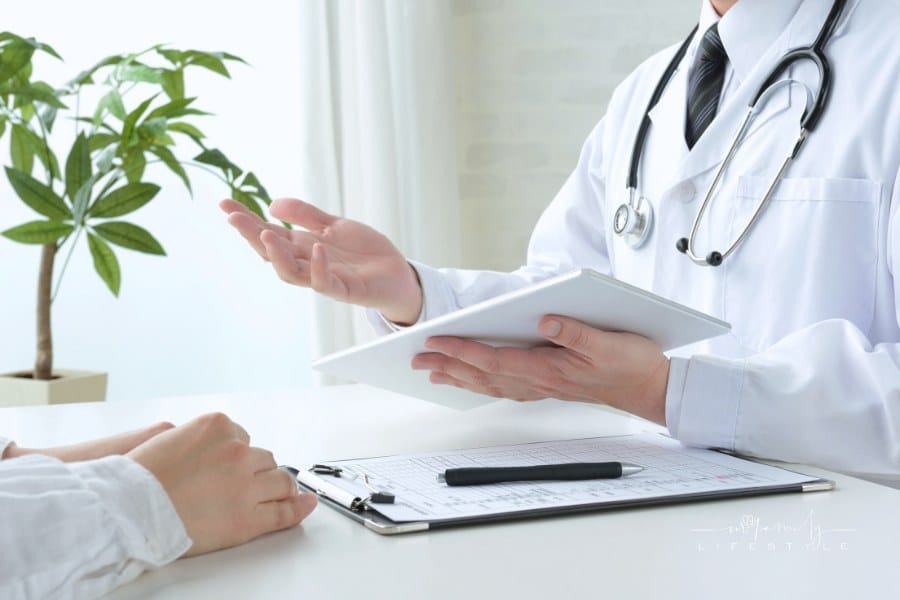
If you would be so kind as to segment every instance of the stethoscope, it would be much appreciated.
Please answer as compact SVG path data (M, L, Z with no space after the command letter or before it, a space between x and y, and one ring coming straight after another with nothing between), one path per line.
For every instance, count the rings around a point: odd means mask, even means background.
M745 238L763 211L789 166L818 122L828 99L832 81L831 66L823 52L845 7L846 0L835 0L825 21L812 46L792 49L781 59L758 89L751 102L725 158L718 169L694 220L689 237L677 239L676 248L700 266L719 266ZM791 85L792 80L776 81L791 65L802 60L812 61L818 69L819 89L812 95L807 88L808 102L800 123L800 131L797 139L741 233L724 252L712 251L704 258L697 256L694 250L694 241L700 223L725 172L755 116L770 97L770 93L783 84ZM637 195L640 161L651 121L649 114L656 105L683 58L698 28L694 27L665 70L652 95L636 136L627 181L628 202L619 206L613 218L613 229L630 247L637 249L645 243L653 225L653 207L647 199Z

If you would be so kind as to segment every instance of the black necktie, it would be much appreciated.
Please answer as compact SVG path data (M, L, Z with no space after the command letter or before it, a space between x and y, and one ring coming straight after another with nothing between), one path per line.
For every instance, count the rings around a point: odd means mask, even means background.
M687 111L685 139L691 149L713 119L716 113L724 79L725 69L728 59L726 52L719 35L717 22L704 35L697 52L698 57L688 84Z

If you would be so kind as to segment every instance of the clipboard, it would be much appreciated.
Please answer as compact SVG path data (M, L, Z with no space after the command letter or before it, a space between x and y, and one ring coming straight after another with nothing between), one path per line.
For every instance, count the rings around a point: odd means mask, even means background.
M728 333L732 327L726 322L589 269L578 269L401 330L367 343L328 355L313 362L313 369L344 379L364 383L458 409L471 409L497 399L450 386L430 384L427 371L413 371L409 363L415 355L425 351L425 341L432 336L452 336L473 339L493 346L530 347L549 344L538 332L538 323L547 313L570 317L599 329L632 332L656 341L664 351Z
M556 441L372 458L331 461L300 470L289 468L301 489L316 493L324 504L378 534L389 535L420 532L458 526L592 512L635 507L781 493L827 491L834 489L834 482L714 450L687 447L657 432L627 435ZM643 464L645 472L623 478L572 482L522 482L450 488L437 483L436 475L446 467L542 464L541 457L552 457L555 462L596 462L609 459ZM392 504L372 502L373 491L395 496ZM359 479L369 471L378 475L365 483ZM406 515L402 518L393 517L391 513Z

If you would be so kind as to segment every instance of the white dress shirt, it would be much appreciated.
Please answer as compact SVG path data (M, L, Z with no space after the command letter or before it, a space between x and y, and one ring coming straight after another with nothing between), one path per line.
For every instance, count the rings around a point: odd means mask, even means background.
M69 463L41 455L29 455L20 458L0 460L0 598L6 600L56 598L91 598L98 597L135 578L146 569L164 565L176 559L190 548L191 542L168 496L156 478L140 465L125 456L112 456L97 460ZM0 458L10 441L0 437Z
M587 138L576 168L540 219L529 243L527 264L512 273L434 268L414 263L424 290L423 321L576 268L591 268L732 323L731 334L673 351L666 400L666 423L673 436L689 444L730 449L751 455L812 464L874 478L900 478L900 289L894 272L900 256L900 104L896 101L900 67L900 4L895 0L850 0L826 50L834 76L828 107L746 240L719 268L697 266L675 250L675 240L688 234L700 204L756 90L789 49L812 43L832 6L831 0L758 0L737 2L719 22L719 32L729 58L718 114L692 150L683 142L687 81L701 36L718 18L707 1L702 2L699 31L656 107L650 112L651 126L640 169L640 191L655 207L655 224L646 244L635 251L609 230L613 213L626 198L625 183L635 136L650 96L675 51L676 45L650 58L616 89L605 117ZM818 89L816 69L808 62L791 67L786 76L800 84L777 88L754 121L706 214L696 240L699 254L725 249L743 228L796 137L808 90ZM382 333L393 329L374 313L371 320Z

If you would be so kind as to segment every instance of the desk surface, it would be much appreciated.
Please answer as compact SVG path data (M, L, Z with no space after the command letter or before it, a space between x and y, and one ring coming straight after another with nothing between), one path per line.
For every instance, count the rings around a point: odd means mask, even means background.
M896 566L900 524L900 491L809 467L801 470L836 480L835 492L772 496L623 510L454 529L384 538L321 505L299 528L266 536L244 546L185 560L145 575L114 593L113 598L409 598L514 597L518 599L574 597L637 598L789 598L888 597L896 593ZM551 401L523 404L499 401L464 413L359 385L251 395L200 396L153 401L0 409L0 430L28 446L56 445L104 435L163 419L179 423L204 412L222 410L249 430L253 444L271 448L279 462L302 465L321 460L635 432L653 426L596 407Z

